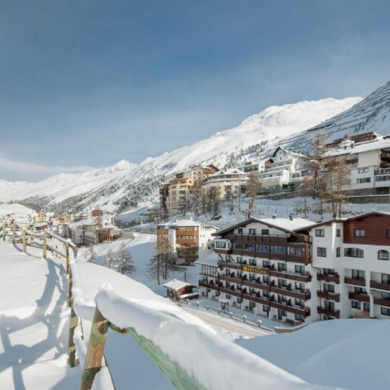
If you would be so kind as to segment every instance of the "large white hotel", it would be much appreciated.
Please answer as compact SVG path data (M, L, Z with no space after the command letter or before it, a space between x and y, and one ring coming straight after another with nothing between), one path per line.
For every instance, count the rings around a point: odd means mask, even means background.
M305 323L321 320L356 317L390 318L390 214L375 212L352 218L332 220L316 224L304 219L251 219L215 233L214 248L215 253L214 257L197 261L202 265L202 278L199 282L200 294L210 299L228 301L231 306L292 324Z

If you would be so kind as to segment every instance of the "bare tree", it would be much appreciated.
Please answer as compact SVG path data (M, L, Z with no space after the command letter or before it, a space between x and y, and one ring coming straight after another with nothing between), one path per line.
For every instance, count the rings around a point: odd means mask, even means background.
M125 242L121 242L118 257L118 261L117 270L123 274L130 274L134 272L135 270L134 262L131 255L130 251L126 248Z
M87 259L87 261L91 263L95 260L97 259L98 255L95 249L95 246L91 244L88 248Z
M248 218L250 218L252 213L253 208L257 197L257 193L261 190L261 185L260 180L258 174L254 171L252 171L251 173L250 171L248 183L247 192L251 199L248 206Z
M108 249L105 262L107 267L111 269L115 268L115 259L112 253L112 250L110 249Z

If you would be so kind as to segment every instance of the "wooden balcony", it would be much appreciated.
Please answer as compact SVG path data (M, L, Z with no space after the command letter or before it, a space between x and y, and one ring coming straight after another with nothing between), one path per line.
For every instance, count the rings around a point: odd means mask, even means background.
M344 280L345 284L355 285L356 286L360 286L364 287L366 284L365 280L363 279L359 279L349 278L345 277Z
M237 235L229 235L227 238L234 242L241 243L258 243L262 244L262 243L266 244L281 243L287 243L287 237L285 236L273 235L266 236L262 235L241 235L235 234Z
M219 278L221 280L223 280L232 283L241 284L241 278L228 276L226 275L221 275L220 273Z
M199 281L199 287L203 287L211 289L218 291L219 288L217 284L213 284L202 281Z
M278 271L270 270L270 276L275 277L291 280L307 283L311 281L312 277L309 273L309 275L304 275L291 273Z
M381 306L387 307L390 308L390 299L376 298L374 298L374 304Z
M349 299L354 300L361 302L364 302L369 303L370 300L368 295L367 294L363 294L351 292L349 292Z
M215 248L214 249L215 253L219 254L226 255L232 254L232 249Z
M318 314L322 314L330 317L334 317L338 319L340 318L340 311L338 310L333 311L333 310L322 308L324 307L319 306L317 307L318 313Z
M378 282L371 280L370 283L370 288L375 289L383 290L386 291L390 291L390 284L387 284Z
M309 292L301 292L301 291L282 288L271 286L270 290L274 293L284 295L290 297L307 301L307 300L311 299L311 293Z
M287 312L306 317L309 317L311 313L309 308L301 308L292 306L287 304L274 301L273 302L271 299L270 306L275 308L278 309L287 311Z
M317 274L317 280L320 281L324 281L330 283L334 283L338 284L340 283L340 279L339 275L321 274Z
M325 300L330 300L338 302L340 302L340 296L339 294L335 294L322 291L317 291L317 296L320 298L327 299Z
M227 268L232 269L241 270L242 266L242 264L240 264L233 262L218 262L219 267L222 268Z
M252 295L243 293L242 296L242 298L247 300L262 304L268 306L270 305L270 301L265 297L261 297L258 295Z
M260 283L254 281L250 281L242 279L242 285L249 287L258 289L266 291L270 291L270 287L268 284Z
M234 296L241 298L242 297L242 293L241 290L234 289L236 290L228 289L223 287L219 287L219 292L220 292Z

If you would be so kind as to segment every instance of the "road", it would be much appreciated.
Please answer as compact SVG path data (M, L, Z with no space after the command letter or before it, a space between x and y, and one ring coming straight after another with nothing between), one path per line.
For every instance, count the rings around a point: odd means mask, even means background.
M258 329L249 325L245 325L234 320L221 317L212 313L204 312L188 306L181 306L182 309L187 312L198 317L211 326L215 328L218 328L233 332L241 336L251 338L269 335L271 332L259 329Z

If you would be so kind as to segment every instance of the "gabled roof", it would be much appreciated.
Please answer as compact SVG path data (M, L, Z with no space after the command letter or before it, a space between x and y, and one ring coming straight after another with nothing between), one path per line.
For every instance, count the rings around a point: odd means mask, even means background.
M171 281L165 284L164 283L164 287L172 290L177 291L184 287L189 286L194 286L190 284L189 283L174 279L174 280Z
M265 225L269 227L278 229L286 233L295 234L298 229L311 226L315 224L315 222L299 218L292 220L285 218L268 218L264 219L250 218L250 219L224 229L212 234L214 236L218 236L223 235L232 231L238 228L246 226L251 223L260 223Z
M272 158L275 157L275 156L280 149L284 151L284 152L289 154L293 154L300 157L304 157L306 156L301 153L296 152L289 150L282 146L278 146L272 155Z

